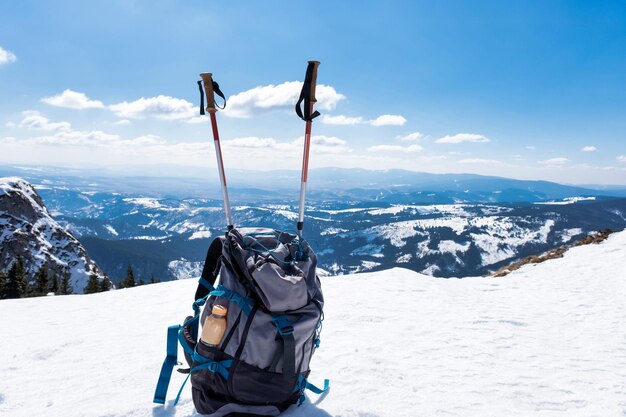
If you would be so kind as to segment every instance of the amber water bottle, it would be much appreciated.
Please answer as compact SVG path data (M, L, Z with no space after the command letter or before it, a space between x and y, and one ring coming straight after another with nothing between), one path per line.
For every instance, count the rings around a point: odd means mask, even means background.
M219 305L214 305L212 309L212 314L205 319L202 329L201 338L202 342L209 346L218 347L224 335L227 325L226 317L227 311L226 307Z

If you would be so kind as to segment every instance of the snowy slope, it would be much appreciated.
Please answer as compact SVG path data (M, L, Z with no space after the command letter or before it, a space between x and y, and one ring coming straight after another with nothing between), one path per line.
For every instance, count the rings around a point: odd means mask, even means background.
M56 222L51 216L41 198L32 185L17 177L5 177L0 179L0 271L8 271L15 261L17 256L21 256L24 261L26 276L32 278L42 266L55 273L60 277L66 272L70 272L70 281L75 293L82 293L90 274L95 274L99 279L103 279L104 275L95 263L88 255L78 240Z
M573 248L561 259L525 267L503 278L436 279L403 269L322 279L327 302L321 347L312 363L311 382L321 382L325 376L331 379L331 391L323 398L314 395L301 407L288 410L284 416L303 417L498 416L626 416L626 308L626 232L614 234L603 244ZM166 326L180 321L189 311L196 282L185 280L99 294L0 301L0 416L195 416L188 386L178 407L151 405L154 387L164 355ZM183 377L175 372L168 396L173 398Z

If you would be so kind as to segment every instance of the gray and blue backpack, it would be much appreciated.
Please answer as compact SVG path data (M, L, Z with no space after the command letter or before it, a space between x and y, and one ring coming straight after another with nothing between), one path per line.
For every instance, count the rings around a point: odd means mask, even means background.
M320 389L306 382L310 372L309 363L320 342L324 301L319 279L316 274L317 257L307 242L296 235L265 228L232 228L225 236L214 239L209 248L193 305L194 315L187 318L182 325L168 327L167 356L162 367L153 402L164 404L168 385L174 367L179 364L177 359L178 343L182 346L188 367L179 371L191 379L193 401L197 412L213 417L232 416L276 416L293 404L303 402L305 388L320 394L328 389L328 380L324 380L324 387ZM215 304L227 307L226 330L219 346L210 346L198 339L198 329ZM181 388L175 402L180 398Z

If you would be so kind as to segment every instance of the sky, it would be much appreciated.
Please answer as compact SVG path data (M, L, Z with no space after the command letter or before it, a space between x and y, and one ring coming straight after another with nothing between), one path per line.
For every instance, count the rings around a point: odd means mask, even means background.
M293 110L309 59L320 60L316 107L323 115L314 120L310 167L398 168L435 173L472 173L577 184L626 184L626 3L622 1L430 1L288 2L271 0L229 2L187 1L35 1L5 2L0 9L0 164L98 169L102 172L154 175L217 175L209 118L199 115L198 73L211 71L227 97L226 109L217 115L226 169L300 169L304 126Z

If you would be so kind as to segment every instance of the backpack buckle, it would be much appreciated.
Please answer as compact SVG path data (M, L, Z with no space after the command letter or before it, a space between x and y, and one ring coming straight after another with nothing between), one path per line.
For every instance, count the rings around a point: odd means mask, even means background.
M282 336L289 335L294 333L294 329L293 326L289 325L291 326L281 327L277 327L278 333Z

